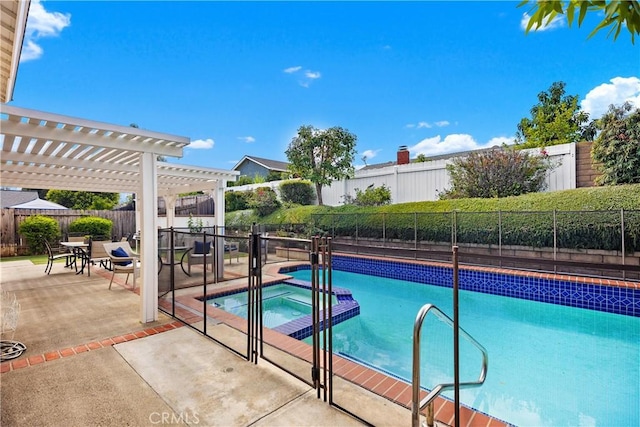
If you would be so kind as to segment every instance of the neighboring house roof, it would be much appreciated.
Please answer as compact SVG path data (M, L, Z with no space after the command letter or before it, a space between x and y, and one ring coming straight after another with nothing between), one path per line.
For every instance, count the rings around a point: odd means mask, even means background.
M248 162L252 162L257 164L271 171L284 172L288 171L289 163L285 162L267 159L258 157L250 156L244 156L233 168L232 170L237 170L243 163Z
M8 208L38 199L38 193L35 191L27 191L5 190L0 190L0 196L1 208Z
M471 150L464 151L431 156L427 156L428 161L443 160L452 158L465 156L473 152L481 152L488 151L496 149L501 149L501 146L493 146L493 147ZM367 170L378 169L397 165L397 161L387 161L389 162L367 165L358 170ZM410 160L410 163L414 163L416 162L415 158Z
M68 209L68 208L59 204L45 200L37 198L28 202L12 206L12 208L19 209Z
M389 162L366 165L358 170L362 171L363 170L370 170L383 168L396 165L398 163L394 161L387 161Z

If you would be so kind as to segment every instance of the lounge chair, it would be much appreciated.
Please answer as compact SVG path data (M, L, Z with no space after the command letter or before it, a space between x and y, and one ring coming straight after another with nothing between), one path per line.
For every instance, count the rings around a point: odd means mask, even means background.
M103 244L104 249L110 258L112 270L112 275L109 287L110 290L116 273L126 273L127 275L125 282L126 286L130 274L133 274L133 289L135 289L136 284L136 280L138 276L139 264L139 256L133 252L128 242L108 242Z

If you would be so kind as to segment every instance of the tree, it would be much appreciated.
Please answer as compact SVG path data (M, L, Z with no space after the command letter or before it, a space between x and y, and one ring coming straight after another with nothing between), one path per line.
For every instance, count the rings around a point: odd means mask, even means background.
M547 92L543 91L538 94L539 103L533 106L530 111L531 119L523 118L517 126L516 139L519 148L533 148L577 142L589 137L582 125L588 122L588 114L582 111L578 105L578 96L572 95L565 95L565 82L554 82Z
M592 158L594 162L601 163L600 170L603 174L596 179L596 184L605 185L640 183L640 108L633 109L632 103L627 102L621 106L610 105L608 112L599 120L598 124L601 130L592 147Z
M355 148L357 137L347 130L340 127L334 127L324 130L320 130L308 125L303 125L298 130L297 136L293 138L286 152L290 164L289 168L293 174L306 179L315 184L319 205L323 205L322 196L322 187L331 184L332 180L336 180L352 177L354 172L353 162L356 152Z
M552 167L544 151L540 156L530 154L526 151L504 148L480 152L480 151L473 152L467 156L454 158L451 164L446 166L451 178L452 188L440 195L440 199L457 198L486 198L515 196L544 189L546 173Z
M520 3L519 7L532 3L534 3L529 12L530 17L526 29L527 34L532 28L537 29L547 25L559 15L566 15L569 27L571 27L577 15L577 25L581 26L588 12L592 15L604 16L602 20L589 35L589 38L602 29L610 27L608 36L613 33L613 39L616 40L622 29L626 28L631 34L631 43L635 44L635 35L640 33L640 2L635 0L620 0L614 1L592 0L577 0L561 1L557 0L547 1L525 0Z
M119 203L119 193L98 193L78 191L62 190L49 190L45 199L59 204L71 209L84 209L107 210L113 209Z

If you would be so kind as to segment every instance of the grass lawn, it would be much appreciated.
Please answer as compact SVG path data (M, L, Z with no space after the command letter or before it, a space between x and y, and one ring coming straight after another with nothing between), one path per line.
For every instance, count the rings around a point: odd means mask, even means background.
M0 262L6 262L15 261L28 260L37 265L42 264L47 264L48 255L32 255L31 256L27 256L5 257L1 257ZM63 259L58 261L64 261Z

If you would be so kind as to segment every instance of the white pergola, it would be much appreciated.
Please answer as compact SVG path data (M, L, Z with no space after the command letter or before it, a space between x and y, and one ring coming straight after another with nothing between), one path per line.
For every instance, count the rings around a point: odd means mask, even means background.
M173 209L177 194L194 191L205 191L213 194L215 201L215 226L224 226L224 191L227 181L235 181L240 172L181 165L157 161L157 156L182 157L184 147L189 144L189 138L66 116L7 105L12 98L30 2L22 0L2 0L0 7L1 41L0 58L0 141L2 148L0 159L0 182L1 186L74 190L79 191L135 193L137 198L136 208L139 212L140 223L136 225L141 233L141 278L140 319L143 324L158 319L157 197L162 195L167 203L167 225L173 225ZM220 249L216 256L222 259L223 253Z

